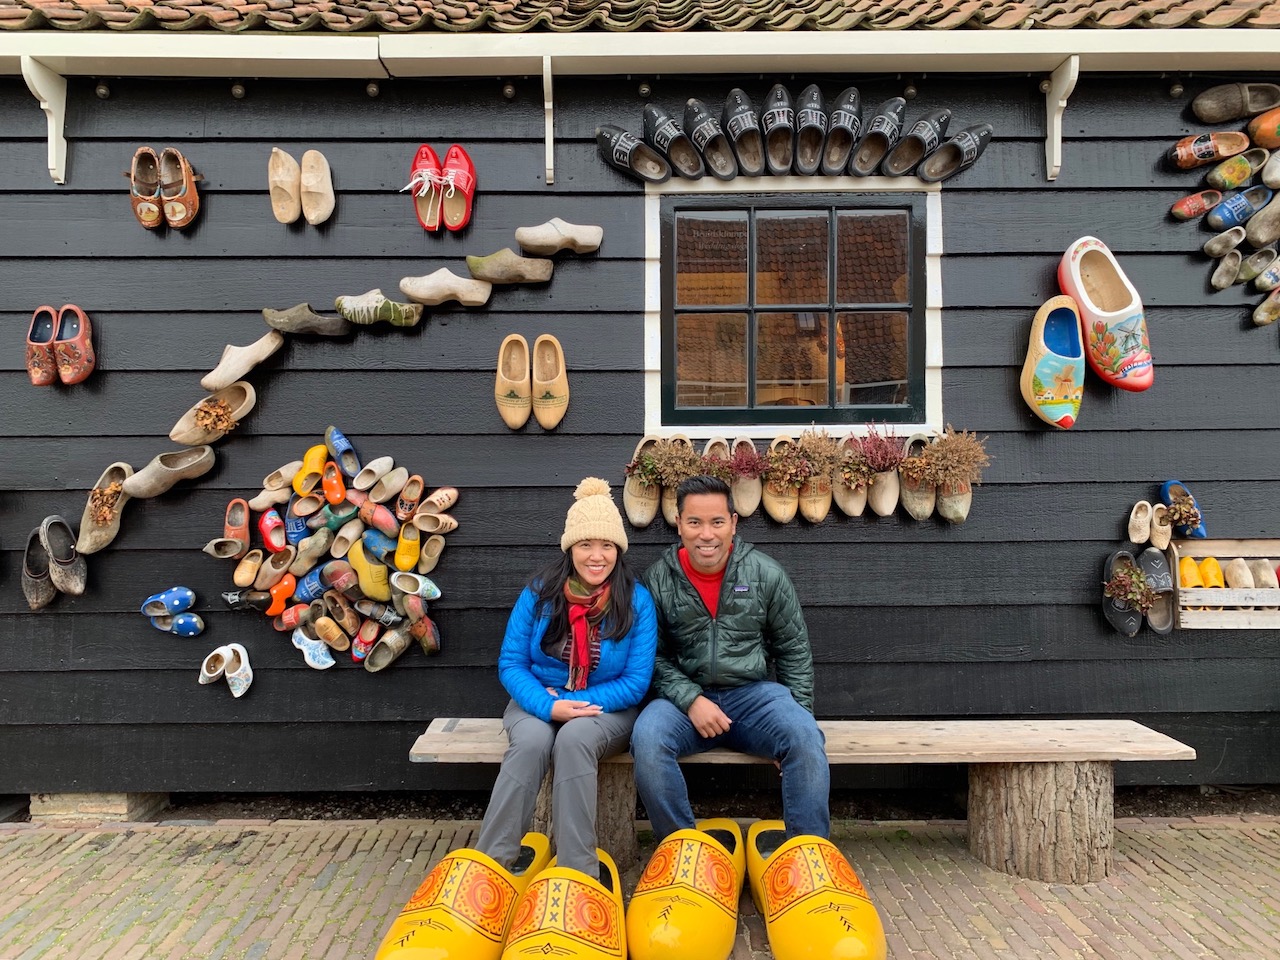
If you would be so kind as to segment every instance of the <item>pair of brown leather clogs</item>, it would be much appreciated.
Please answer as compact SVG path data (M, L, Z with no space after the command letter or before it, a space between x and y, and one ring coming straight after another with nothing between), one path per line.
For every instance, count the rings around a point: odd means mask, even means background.
M145 229L157 229L163 222L175 229L183 229L193 221L199 212L200 202L195 183L204 179L203 175L195 173L186 157L175 148L166 147L158 154L148 145L136 149L130 170L123 174L130 179L131 206L136 219Z
M51 385L56 378L66 385L79 384L92 373L96 365L96 358L92 342L92 329L89 319L82 309L73 304L67 304L57 310L47 305L39 306L33 313L26 344L26 367L33 385Z

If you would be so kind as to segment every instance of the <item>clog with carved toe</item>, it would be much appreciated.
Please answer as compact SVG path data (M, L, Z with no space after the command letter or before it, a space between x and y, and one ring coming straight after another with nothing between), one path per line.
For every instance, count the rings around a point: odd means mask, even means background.
M1154 379L1153 364L1141 298L1107 246L1095 237L1085 236L1073 243L1064 253L1058 268L1058 280L1062 292L1075 300L1080 314L1086 356L1095 373L1106 383L1129 391L1143 391L1150 387Z
M746 844L747 871L753 898L764 921L773 957L777 960L805 960L840 957L844 960L886 960L887 946L881 919L863 884L841 851L828 840L810 834L786 839L783 821L773 820L754 822L749 829Z
M1084 352L1080 329L1080 318L1075 301L1070 296L1058 296L1046 301L1037 312L1032 323L1028 349L1020 377L1020 386L1023 399L1037 417L1055 427L1068 430L1077 422L1082 399L1085 370Z
M600 866L600 878L557 865L555 860L530 883L518 900L502 956L504 960L524 960L532 956L548 956L571 960L626 960L627 950L621 883L615 863L605 851L597 849Z
M742 832L734 820L720 819L699 821L696 829L681 829L665 838L651 856L630 900L626 918L628 947L631 960L681 960L686 957L722 960L731 954L737 930L740 892L745 879L745 856Z
M391 925L374 958L380 960L498 960L520 895L525 891L531 880L545 869L550 859L549 840L543 833L526 833L516 863L508 870L483 853L465 848L449 852L432 868Z

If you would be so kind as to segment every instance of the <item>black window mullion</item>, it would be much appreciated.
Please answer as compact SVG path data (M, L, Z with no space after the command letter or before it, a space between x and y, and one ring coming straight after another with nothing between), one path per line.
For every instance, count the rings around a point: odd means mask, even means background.
M747 301L748 307L746 312L747 332L747 354L745 366L747 382L747 410L754 412L757 408L756 379L757 335L756 310L756 208L750 205L747 209L748 237L747 264Z

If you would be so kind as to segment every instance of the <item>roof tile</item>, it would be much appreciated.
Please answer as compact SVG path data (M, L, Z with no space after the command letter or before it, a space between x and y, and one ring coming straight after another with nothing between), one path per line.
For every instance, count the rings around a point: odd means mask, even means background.
M0 30L71 29L139 30L144 29L241 31L266 28L284 32L327 30L346 33L362 30L518 33L547 32L834 31L872 30L1037 29L1223 28L1280 28L1280 0L344 0L339 4L329 0L0 0Z

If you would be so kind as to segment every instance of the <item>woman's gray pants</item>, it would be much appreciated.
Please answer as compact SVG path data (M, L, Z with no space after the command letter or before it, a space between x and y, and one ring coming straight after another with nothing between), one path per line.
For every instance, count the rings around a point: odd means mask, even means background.
M509 741L475 847L509 869L518 858L521 838L532 824L538 792L549 765L553 768L552 819L558 864L596 877L599 869L596 851L597 763L628 749L631 730L638 714L638 708L574 719L564 723L547 722L531 715L511 700L504 713L503 726Z

